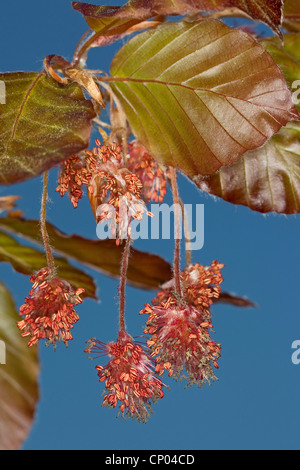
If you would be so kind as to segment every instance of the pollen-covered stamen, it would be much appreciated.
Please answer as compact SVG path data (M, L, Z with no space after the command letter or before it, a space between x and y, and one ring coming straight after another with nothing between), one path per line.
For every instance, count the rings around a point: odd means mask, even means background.
M212 366L216 364L220 356L220 345L212 341L209 333L209 329L212 325L207 322L202 322L202 315L191 305L186 305L177 302L174 296L171 302L166 303L162 303L158 306L150 306L149 304L139 313L145 313L149 315L144 332L150 335L150 339L147 344L151 351L151 356L156 358L156 372L161 376L166 370L169 376L172 376L177 379L184 377L184 370L187 372L189 385L196 383L200 385L215 379Z
M221 269L225 266L214 260L210 266L203 266L199 264L191 265L184 271L181 274L181 280L185 294L185 298L189 303L194 304L196 308L200 308L205 312L209 313L210 306L213 304L213 300L219 297L221 290L220 284L223 282L223 278L221 274Z
M162 203L167 191L167 170L163 171L154 158L150 155L142 144L135 140L128 145L128 152L129 152L127 165L129 170L137 175L142 183L143 188L142 191L142 196L145 202L147 203L153 200L157 203Z
M99 221L111 223L111 229L112 235L118 240L123 239L130 235L130 223L132 219L141 220L145 213L150 215L147 211L146 205L141 195L143 184L135 173L130 171L125 164L122 149L114 143L109 146L102 145L96 140L96 147L91 151L86 151L86 160L87 166L92 175L88 187L89 192L96 198L98 207L96 213Z
M220 285L223 280L221 273L222 264L215 261L209 266L202 266L198 264L190 266L180 274L182 298L174 292L174 281L168 282L152 301L152 305L148 304L140 313L149 315L144 332L151 336L147 343L151 351L151 356L156 358L156 372L161 375L166 371L175 378L184 377L183 373L186 369L189 384L196 383L200 385L215 379L212 367L218 368L217 362L221 353L221 345L211 340L210 331L213 325L210 309L213 300L220 296Z
M103 355L104 351L111 358L106 366L97 366L99 381L104 382L107 392L103 400L103 406L108 406L114 408L119 404L119 411L125 416L135 418L139 421L146 422L151 412L151 403L155 403L158 399L163 397L163 384L159 378L155 376L153 371L154 367L153 362L144 350L142 346L136 343L131 336L124 331L120 331L116 342L111 342L106 344L94 339L89 340L86 352Z
M180 277L182 296L181 301L194 306L202 314L202 321L206 321L210 322L211 318L210 308L213 303L220 295L221 289L220 284L224 281L220 270L225 266L214 260L210 266L203 266L198 263L190 266L180 273ZM174 290L174 280L164 285L162 291L158 292L156 296L152 301L152 305L158 305L171 299L170 294L172 294Z
M20 315L24 317L17 324L24 337L30 336L31 338L28 344L29 347L35 344L41 339L46 339L47 343L55 345L56 342L61 340L67 345L69 340L73 339L70 331L79 318L73 307L82 302L80 295L84 292L84 288L75 290L65 281L54 276L48 268L44 268L37 274L31 276L30 280L33 284L32 288L28 296L25 300L25 304L20 307Z
M74 155L61 164L58 180L58 186L55 190L63 197L68 190L71 202L74 208L77 208L79 200L83 195L82 185L88 184L92 176L86 167L85 162L78 155Z

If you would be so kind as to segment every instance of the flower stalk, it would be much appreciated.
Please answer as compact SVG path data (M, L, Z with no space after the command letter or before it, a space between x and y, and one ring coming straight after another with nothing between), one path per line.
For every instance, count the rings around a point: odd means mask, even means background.
M177 182L177 176L176 169L172 167L170 170L170 178L173 197L174 207L175 229L175 240L174 261L173 270L174 274L175 284L175 290L178 295L181 296L180 270L180 201Z
M126 242L122 258L120 274L120 286L119 290L120 300L119 323L120 332L121 331L125 331L125 293L127 273L130 250L130 237L128 236L126 240Z
M44 246L47 260L47 265L49 269L50 275L53 275L55 270L55 264L54 259L51 248L46 223L46 207L48 196L48 171L44 172L43 188L40 217L41 231Z

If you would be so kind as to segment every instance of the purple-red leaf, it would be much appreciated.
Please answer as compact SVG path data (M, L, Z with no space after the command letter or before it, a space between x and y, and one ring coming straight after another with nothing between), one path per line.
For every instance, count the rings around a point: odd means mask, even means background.
M222 166L227 166L240 158L246 151L260 147L287 122L299 118L284 76L271 57L258 42L245 32L229 28L217 19L192 22L170 22L135 36L114 57L111 67L110 85L122 104L134 135L147 149L152 156L163 164L176 167L187 175L212 174Z
M256 307L256 304L246 298L239 297L234 294L227 293L225 292L221 292L219 298L215 299L214 298L214 303L222 303L231 305L239 307Z
M51 244L54 250L66 257L107 275L118 278L120 273L120 263L122 258L123 246L116 246L115 240L92 240L84 238L78 235L67 235L63 233L51 224L47 222L47 228ZM172 269L169 263L160 257L155 255L137 250L132 247L128 269L128 283L134 286L145 289L158 289L161 285L172 277ZM42 244L39 229L39 221L35 220L28 220L13 218L0 218L0 227L13 233L13 234L20 235L35 243Z
M131 0L121 7L111 6L98 6L80 2L73 2L73 8L82 13L91 28L103 35L108 35L121 34L136 24L157 15L184 15L188 13L196 13L202 11L207 11L216 10L221 11L227 8L237 8L249 15L252 19L264 22L278 34L281 34L280 29L282 14L283 0L164 0Z
M199 176L191 178L200 189L234 204L239 204L247 206L253 210L264 213L273 212L288 214L300 213L300 125L297 121L289 124L259 149L247 153L231 166L221 168L217 173L206 178Z
M42 251L36 249L22 244L6 233L0 230L0 262L8 262L18 272L26 275L30 275L40 270L47 265L46 256ZM59 277L60 277L70 283L75 289L80 288L86 289L83 295L89 297L96 299L96 287L93 278L81 270L69 264L69 263L65 258L57 257L55 263ZM36 225L36 236L39 237L39 227ZM18 220L15 218L9 219L10 220ZM0 219L1 221L6 219Z
M15 323L21 319L16 310L12 296L6 286L0 282L0 336L1 340L0 347L1 348L0 367L0 450L19 450L30 431L35 414L36 405L39 397L38 375L40 370L37 347L28 348L26 339L22 337ZM2 362L3 358L5 363Z
M218 196L231 203L244 205L262 213L273 212L291 214L300 213L300 123L296 121L290 123L271 138L263 147L247 153L239 160L231 166L221 168L217 173L206 178L199 175L192 179L200 189L214 195ZM284 38L284 44L276 37L261 41L262 45L266 48L283 72L289 86L293 92L294 100L300 110L300 83L299 79L300 75L300 34L286 34Z

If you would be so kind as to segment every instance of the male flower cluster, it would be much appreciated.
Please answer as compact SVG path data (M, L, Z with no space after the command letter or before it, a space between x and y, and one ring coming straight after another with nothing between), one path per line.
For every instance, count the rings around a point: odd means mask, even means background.
M63 197L67 191L68 192L72 204L74 208L77 208L79 200L83 195L82 184L88 184L92 176L86 167L83 159L76 155L72 155L69 159L65 161L61 164L58 179L58 186L55 190Z
M100 355L106 354L111 358L106 366L102 367L101 365L96 366L100 382L105 382L106 393L103 400L103 405L114 409L119 403L119 410L123 416L134 418L142 422L146 422L151 412L151 402L154 403L165 395L162 390L163 384L159 378L154 375L153 370L153 363L151 359L145 352L141 345L135 343L132 337L124 331L120 331L116 342L104 343L94 339L88 340L88 345L85 351L89 353L100 353Z
M223 280L220 270L223 266L215 260L211 266L205 267L198 264L190 266L181 273L181 287L182 295L178 296L173 290L173 282L166 285L164 290L158 293L156 298L152 300L152 305L147 304L140 314L147 314L148 318L144 332L150 335L147 345L151 350L151 356L156 358L156 372L161 376L166 370L169 376L182 379L186 370L188 377L188 386L196 383L200 386L215 379L212 366L218 368L218 360L221 354L221 345L211 339L210 330L212 328L210 307L214 299L218 298L220 293L220 284Z
M120 147L113 143L109 146L103 146L96 140L97 146L92 151L88 151L86 159L87 166L92 175L88 185L89 193L97 200L97 209L96 214L100 222L111 222L111 227L112 236L116 237L118 243L120 239L127 238L130 234L130 223L131 219L142 220L144 213L150 214L147 210L145 202L141 196L142 183L136 174L131 172L124 164L123 154Z
M79 318L75 311L74 306L82 302L80 296L84 291L84 289L73 290L69 283L53 275L48 268L44 268L37 274L31 276L30 280L33 285L28 297L25 298L25 304L20 307L20 314L24 318L16 324L22 332L22 336L31 338L28 343L29 348L41 339L46 339L47 344L54 344L58 341L62 341L67 345L69 340L73 339L70 331Z
M167 182L168 170L163 170L160 166L147 151L145 147L138 141L134 140L128 145L128 168L138 176L143 185L142 191L142 195L145 202L148 203L152 200L157 203L162 203L167 191Z
M61 165L57 190L62 197L67 191L75 209L83 195L82 184L87 185L91 204L96 208L95 215L98 221L110 223L111 235L118 240L130 236L130 223L132 219L141 220L144 214L153 215L146 209L146 204L153 200L157 202L162 202L166 193L167 179L167 171L163 171L159 165L147 152L144 146L135 140L128 145L128 153L125 157L122 147L114 143L110 145L101 145L100 141L96 139L94 148L85 152L85 157L73 156Z

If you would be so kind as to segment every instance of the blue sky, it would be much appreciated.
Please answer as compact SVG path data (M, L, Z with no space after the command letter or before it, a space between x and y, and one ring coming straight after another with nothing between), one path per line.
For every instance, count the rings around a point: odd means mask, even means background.
M300 340L299 293L299 269L300 263L299 242L300 216L261 215L241 206L235 206L201 193L185 178L180 177L180 192L184 202L191 204L201 203L205 205L205 243L203 249L193 253L193 261L208 264L215 259L225 264L223 289L249 298L259 305L254 309L241 309L224 305L213 306L214 339L222 344L222 357L217 375L220 380L211 386L184 388L184 383L166 379L170 389L162 400L153 407L154 414L146 425L117 418L115 411L101 407L102 385L98 383L95 362L89 361L83 351L86 340L94 336L106 342L116 339L118 323L117 281L99 274L95 277L99 291L100 303L87 299L78 309L81 321L74 327L74 339L66 350L61 344L55 352L41 344L39 349L42 369L40 377L41 397L32 429L22 448L26 450L51 449L103 449L107 450L122 449L191 449L299 449L300 437L300 367L291 362L293 340ZM21 70L40 71L45 55L56 54L71 59L77 41L87 28L84 20L79 13L73 11L69 0L12 0L1 4L0 29L0 68L1 72ZM96 239L96 228L87 197L80 202L78 210L74 210L67 198L62 198L55 192L57 169L53 169L50 174L48 220L67 233L74 233ZM0 196L15 194L22 195L20 206L28 218L38 218L42 182L39 178L9 187L0 186ZM152 299L154 293L128 287L126 309L128 331L133 335L141 335L144 318L138 315L139 310ZM21 305L30 285L28 278L14 272L9 265L1 264L0 277L11 289L17 305ZM118 43L106 50L91 50L88 67L107 70L114 53L122 44ZM172 262L173 247L170 241L136 241L136 247L159 254ZM111 5L124 3L106 1Z

